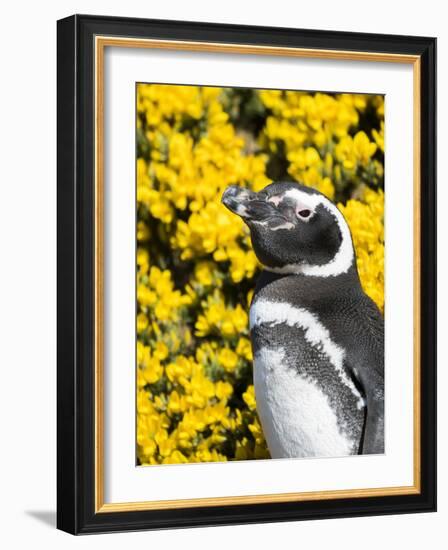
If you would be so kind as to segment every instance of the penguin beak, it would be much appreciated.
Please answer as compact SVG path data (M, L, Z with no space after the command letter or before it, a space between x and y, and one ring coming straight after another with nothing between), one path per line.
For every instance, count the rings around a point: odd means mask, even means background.
M222 202L229 210L238 215L245 221L263 221L277 214L274 205L268 202L262 197L259 194L247 189L235 185L231 185L225 190L222 197Z

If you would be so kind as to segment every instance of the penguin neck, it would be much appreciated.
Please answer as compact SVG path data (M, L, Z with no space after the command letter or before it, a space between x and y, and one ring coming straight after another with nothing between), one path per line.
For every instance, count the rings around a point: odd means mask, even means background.
M336 296L349 293L363 293L357 268L354 262L346 272L333 276L308 275L301 273L276 273L267 269L263 270L258 278L254 294L254 300L261 295L272 299L275 301L299 301L305 304L328 299L332 299Z

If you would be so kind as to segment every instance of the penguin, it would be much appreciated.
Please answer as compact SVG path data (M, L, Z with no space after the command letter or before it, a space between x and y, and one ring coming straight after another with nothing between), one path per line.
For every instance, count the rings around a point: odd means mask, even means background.
M293 182L274 182L258 193L233 185L224 190L222 203L243 220L249 228L254 251L264 269L258 279L250 307L250 331L254 360L254 384L258 414L272 458L338 457L362 454L384 454L384 323L382 314L373 301L363 292L357 269L355 252L349 227L340 210L327 198L315 189Z

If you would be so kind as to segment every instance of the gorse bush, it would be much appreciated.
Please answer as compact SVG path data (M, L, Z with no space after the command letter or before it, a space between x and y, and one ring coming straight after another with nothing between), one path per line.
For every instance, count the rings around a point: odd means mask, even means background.
M384 107L383 96L140 84L137 89L137 195L138 209L137 238L137 451L139 464L178 463L270 458L256 412L247 311L260 266L251 247L249 233L242 221L220 203L223 190L232 183L258 191L274 180L295 180L316 188L337 203L352 229L360 277L365 291L383 309L384 230L383 225Z

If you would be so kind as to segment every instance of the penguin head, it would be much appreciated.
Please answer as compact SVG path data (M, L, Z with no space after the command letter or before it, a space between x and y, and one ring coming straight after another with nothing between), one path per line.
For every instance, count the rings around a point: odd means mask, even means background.
M333 203L318 191L300 184L289 182L274 182L258 193L233 185L227 188L222 197L223 204L230 210L241 217L250 229L253 248L259 260L267 270L279 273L290 273L323 276L335 276L348 271L354 263L354 251L350 231L342 214Z

